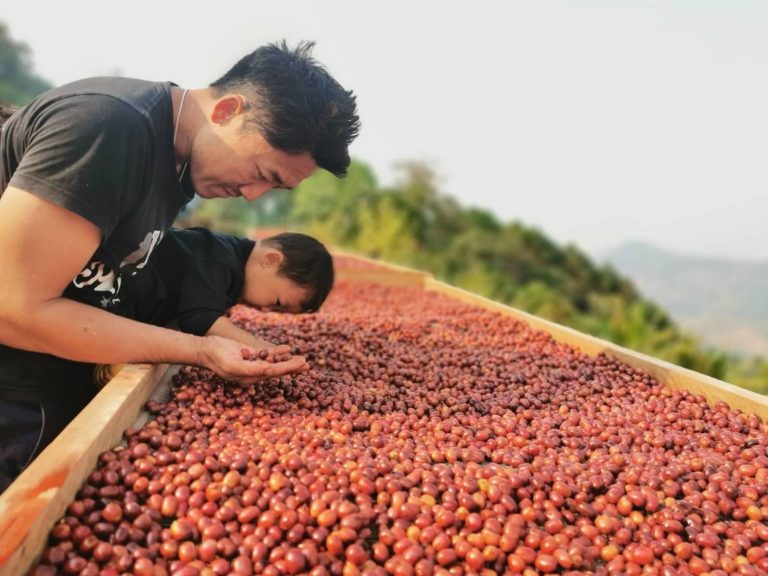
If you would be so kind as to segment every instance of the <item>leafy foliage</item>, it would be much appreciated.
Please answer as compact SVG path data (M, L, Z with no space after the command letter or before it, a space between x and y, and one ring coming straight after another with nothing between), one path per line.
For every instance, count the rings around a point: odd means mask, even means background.
M31 51L25 43L12 40L8 28L4 23L0 22L0 101L20 106L27 103L39 94L52 87L49 83L36 75L32 71L32 64Z

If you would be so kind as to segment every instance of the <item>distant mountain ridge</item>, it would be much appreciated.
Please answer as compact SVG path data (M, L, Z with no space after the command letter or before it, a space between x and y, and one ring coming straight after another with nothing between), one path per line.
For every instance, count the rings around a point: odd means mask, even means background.
M768 262L752 262L682 255L645 243L630 241L601 256L621 273L631 278L643 295L663 306L681 326L699 335L705 343L740 354L768 356Z

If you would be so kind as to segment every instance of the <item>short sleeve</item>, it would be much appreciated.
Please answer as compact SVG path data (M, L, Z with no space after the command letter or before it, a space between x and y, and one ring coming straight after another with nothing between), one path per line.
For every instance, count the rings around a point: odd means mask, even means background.
M205 335L218 318L224 315L228 306L227 294L233 281L233 272L227 265L219 261L205 258L197 261L185 269L180 288L178 319L179 328L184 332L202 336Z
M104 238L108 238L122 217L140 197L147 188L153 155L153 141L148 120L128 104L112 96L100 95L76 95L54 101L45 107L29 128L28 145L19 164L10 181L11 185L53 202L82 216L99 227Z

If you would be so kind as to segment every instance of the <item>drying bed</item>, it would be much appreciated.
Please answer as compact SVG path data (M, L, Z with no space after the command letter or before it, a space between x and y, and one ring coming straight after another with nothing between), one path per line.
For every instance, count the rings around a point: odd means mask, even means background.
M232 319L266 337L295 345L310 360L311 372L239 389L195 368L184 368L174 379L169 403L148 405L156 420L126 434L126 445L106 452L53 529L35 573L150 574L490 574L494 573L757 574L768 572L768 433L761 419L689 391L666 386L650 374L606 354L589 355L501 311L493 312L420 287L341 282L320 314L290 317L235 307Z

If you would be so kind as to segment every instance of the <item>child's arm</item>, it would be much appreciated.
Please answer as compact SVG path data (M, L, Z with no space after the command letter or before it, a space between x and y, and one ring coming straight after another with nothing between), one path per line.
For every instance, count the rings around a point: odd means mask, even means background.
M223 337L243 343L256 349L257 351L263 349L271 349L276 347L276 345L261 339L237 326L225 316L221 316L213 324L206 334L206 336L218 336Z

